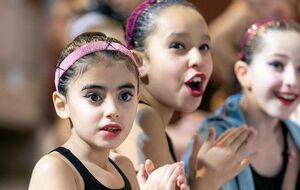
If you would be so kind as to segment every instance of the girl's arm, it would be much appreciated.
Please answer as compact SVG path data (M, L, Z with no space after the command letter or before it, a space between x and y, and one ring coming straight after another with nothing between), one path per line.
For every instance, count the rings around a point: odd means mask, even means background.
M66 164L63 160L57 157L50 154L48 154L38 161L38 162L35 166L32 174L28 190L42 190L40 189L47 190L59 189L70 190L75 190L80 188L76 185L74 173L71 168L71 167Z

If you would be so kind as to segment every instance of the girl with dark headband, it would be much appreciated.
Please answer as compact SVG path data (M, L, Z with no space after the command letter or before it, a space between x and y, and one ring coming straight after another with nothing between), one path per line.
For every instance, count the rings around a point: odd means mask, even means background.
M242 125L246 124L256 129L258 133L254 138L253 143L247 143L248 150L258 150L256 158L239 174L220 189L225 190L279 190L286 189L290 190L299 189L299 172L300 162L299 158L300 142L300 126L289 119L289 115L293 112L299 103L300 99L300 42L300 25L290 20L280 19L267 19L259 21L251 26L245 33L240 54L240 59L235 65L235 73L242 88L242 93L228 97L224 105L204 120L199 129L198 133L203 135L207 133L208 127L215 127L218 136L228 129L238 128Z
M97 33L84 33L75 38L72 42L65 47L60 56L55 75L55 84L56 90L53 94L53 102L57 115L63 119L69 119L71 126L71 135L65 143L40 159L34 168L28 190L51 190L55 189L74 190L89 190L93 189L106 190L114 189L125 190L152 189L159 190L163 189L170 190L189 190L185 182L183 167L182 163L171 164L155 169L152 162L148 160L145 165L141 165L137 177L131 161L127 158L110 151L121 144L127 136L132 126L138 102L139 87L138 72L134 55L123 45L117 40L96 32Z
M146 159L151 159L157 167L175 162L177 159L174 153L171 140L166 133L166 127L170 122L171 118L175 111L186 112L191 112L196 110L200 103L207 83L212 71L212 61L210 53L210 38L204 18L191 3L183 0L164 0L160 1L146 0L137 6L127 20L125 34L127 45L138 57L138 66L141 82L141 98L133 128L128 137L116 151L129 157L133 161L136 171L140 163L144 163ZM195 136L195 144L189 158L191 162L188 176L191 189L217 189L224 183L240 171L252 159L254 155L240 156L245 150L243 144L254 135L254 131L245 127L237 130L232 130L225 134L222 138L215 140L214 130L210 130L210 138L205 142L199 152L200 144L198 136ZM241 147L238 152L236 147Z

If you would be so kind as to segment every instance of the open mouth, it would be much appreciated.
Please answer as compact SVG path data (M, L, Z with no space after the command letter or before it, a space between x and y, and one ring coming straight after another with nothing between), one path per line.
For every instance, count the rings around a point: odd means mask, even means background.
M104 135L108 137L114 137L118 135L121 131L121 129L119 125L115 124L109 124L100 129L100 131L104 132Z
M203 85L206 78L205 75L198 75L200 74L196 75L186 82L185 83L185 84L187 88L189 93L194 97L198 97L202 95L203 93Z

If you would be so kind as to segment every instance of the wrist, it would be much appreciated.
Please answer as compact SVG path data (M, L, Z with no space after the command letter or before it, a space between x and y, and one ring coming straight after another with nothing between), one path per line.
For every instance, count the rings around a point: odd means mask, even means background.
M197 171L194 177L189 180L190 184L191 190L199 190L203 189L210 190L218 190L221 186L217 179L217 176L212 173L208 168L202 167L201 169L197 170Z

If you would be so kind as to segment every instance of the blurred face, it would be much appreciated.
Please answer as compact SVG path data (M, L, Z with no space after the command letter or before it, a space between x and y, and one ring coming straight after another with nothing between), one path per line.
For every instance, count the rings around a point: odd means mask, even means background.
M299 102L300 88L300 53L299 55L300 47L300 34L293 31L277 31L271 30L262 35L263 49L254 55L253 60L249 68L249 79L251 86L251 93L253 98L260 109L270 116L281 119L286 119L295 109Z
M73 124L72 133L78 136L83 141L91 145L102 148L115 148L126 138L132 126L138 103L137 92L137 80L132 70L130 72L123 61L112 61L114 63L105 64L93 63L89 65L87 70L78 77L74 82L70 84L67 99L67 108ZM107 62L112 60L103 60Z
M191 8L180 6L172 6L161 11L155 21L155 30L146 38L146 47L145 51L146 57L144 61L147 71L147 75L149 82L145 87L157 101L164 105L178 110L188 112L193 111L199 106L207 83L212 71L212 61L210 51L210 39L206 23L202 16L196 11Z

